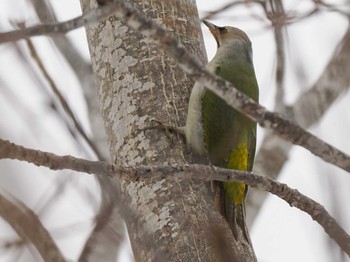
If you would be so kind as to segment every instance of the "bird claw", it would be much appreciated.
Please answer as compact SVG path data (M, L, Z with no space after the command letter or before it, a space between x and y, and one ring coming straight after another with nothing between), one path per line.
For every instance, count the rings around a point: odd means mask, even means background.
M183 137L185 136L185 127L179 127L168 125L163 124L162 122L155 119L152 119L151 121L153 125L155 122L155 125L144 127L146 128L141 129L141 131L154 130L163 130L166 134L166 135L172 142L172 144L174 140L172 135L171 137L171 133L175 133L178 134Z

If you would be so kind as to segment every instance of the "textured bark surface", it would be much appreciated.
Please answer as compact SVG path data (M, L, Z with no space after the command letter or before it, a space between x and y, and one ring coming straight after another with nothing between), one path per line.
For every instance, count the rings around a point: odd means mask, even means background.
M152 120L156 119L173 126L184 126L188 100L193 82L168 56L150 41L115 17L111 17L98 25L87 28L94 73L96 77L102 112L106 127L112 159L116 164L132 166L147 164L198 162L205 160L194 159L189 153L182 138L178 136L167 136L165 132L154 130L142 131L146 127L152 125ZM243 242L235 242L227 224L221 216L214 210L213 203L214 196L209 183L181 179L176 177L165 180L149 180L140 182L120 181L124 202L130 203L131 208L138 212L125 217L136 261L231 261L238 257L240 261L256 261L250 246ZM187 0L172 2L154 0L152 1L133 1L134 6L145 13L145 15L174 33L184 46L204 63L206 62L203 41L195 2ZM92 3L83 1L84 12L96 6Z
M152 125L151 120L156 119L168 124L179 126L184 126L189 94L194 82L186 76L170 58L149 41L116 18L112 17L106 21L87 29L91 53L101 103L101 107L109 139L110 152L115 163L126 165L133 165L159 163L183 163L191 158L181 138L173 136L173 141L163 132L152 130L143 133L143 127ZM208 219L208 210L212 209L211 193L207 184L194 181L189 182L175 179L139 183L121 182L122 191L130 200L133 206L141 215L145 219L142 230L135 221L126 220L136 261L152 260L151 254L141 247L148 247L143 242L149 242L149 239L143 239L142 231L146 230L162 243L162 253L169 257L164 260L188 261L211 260L203 226ZM195 1L155 1L135 1L135 5L153 19L173 31L187 48L205 63L204 47ZM88 1L84 5L90 8L96 7Z

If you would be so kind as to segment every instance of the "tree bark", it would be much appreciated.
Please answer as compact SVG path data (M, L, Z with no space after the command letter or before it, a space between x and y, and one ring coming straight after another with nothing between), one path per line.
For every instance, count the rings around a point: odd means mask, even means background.
M144 164L179 163L204 161L190 155L182 138L176 135L169 137L165 132L154 130L142 130L151 125L153 118L171 126L184 126L189 95L194 82L162 51L149 40L115 17L110 18L96 26L87 27L87 32L94 73L96 78L102 113L109 141L110 150L113 163L132 166ZM165 261L232 261L235 255L240 256L240 261L255 261L251 249L243 245L232 245L233 239L228 226L213 207L213 194L208 183L175 178L167 180L154 180L139 182L119 181L123 196L143 220L126 219L128 230L136 261L154 261L161 258ZM198 15L194 0L165 1L161 0L141 1L134 0L132 4L152 19L165 27L176 35L191 53L195 54L204 64L206 59ZM82 0L83 12L97 6L93 0ZM155 256L150 250L151 245L162 256ZM153 235L153 240L148 238Z

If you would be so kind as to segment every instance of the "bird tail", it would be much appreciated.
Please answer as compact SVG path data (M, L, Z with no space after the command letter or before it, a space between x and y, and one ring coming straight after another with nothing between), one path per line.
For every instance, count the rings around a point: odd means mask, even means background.
M222 215L225 217L232 231L234 237L237 239L239 234L243 234L244 237L249 244L251 244L250 236L249 235L245 217L246 216L244 200L238 204L233 200L231 195L226 192L221 182L220 188L221 201L220 205Z
M229 224L235 238L236 239L238 239L238 233L239 235L238 229L238 227L243 234L243 235L247 242L251 244L251 241L249 235L247 226L245 220L245 208L244 203L243 203L236 205L231 202L232 203L227 203L225 209L226 214L226 218Z

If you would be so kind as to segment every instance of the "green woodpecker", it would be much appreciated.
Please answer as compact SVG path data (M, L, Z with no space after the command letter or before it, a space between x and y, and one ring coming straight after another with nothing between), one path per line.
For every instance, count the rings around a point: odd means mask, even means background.
M197 81L193 87L190 98L185 131L187 144L198 154L207 155L211 164L215 166L231 169L251 171L254 160L256 144L256 123L228 105L220 98ZM234 27L219 27L211 23L204 21L217 42L217 51L214 57L207 65L207 69L232 83L236 88L258 102L259 91L252 60L252 50L251 43L247 35L239 29ZM220 193L219 209L221 213L227 220L235 237L239 234L236 226L240 227L246 239L250 242L245 221L245 211L244 202L248 187L244 184L233 182L217 183Z

